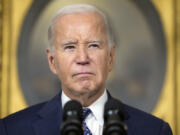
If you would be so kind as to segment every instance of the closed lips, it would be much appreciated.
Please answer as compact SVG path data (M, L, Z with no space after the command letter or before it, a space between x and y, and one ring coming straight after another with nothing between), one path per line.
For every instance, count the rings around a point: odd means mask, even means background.
M73 74L73 76L82 75L95 75L93 73L89 72L81 72Z

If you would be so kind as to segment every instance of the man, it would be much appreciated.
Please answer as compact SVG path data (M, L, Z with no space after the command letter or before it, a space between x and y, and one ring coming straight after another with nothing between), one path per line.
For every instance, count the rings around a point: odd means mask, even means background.
M71 99L75 99L81 103L83 107L90 108L90 112L85 121L89 134L98 135L102 135L104 121L103 116L104 105L107 100L112 97L107 95L106 85L106 81L108 74L113 68L114 60L115 46L111 30L106 16L99 10L92 6L84 4L79 4L75 5L67 6L57 12L57 13L53 19L49 28L49 34L50 48L47 49L48 60L51 71L61 79L61 86L62 92L50 101L29 108L11 115L3 119L3 124L5 127L7 135L59 135L60 131L59 128L62 123L62 109L65 103ZM172 135L171 130L168 124L161 120L155 117L133 108L123 104L125 115L125 122L128 127L128 135Z

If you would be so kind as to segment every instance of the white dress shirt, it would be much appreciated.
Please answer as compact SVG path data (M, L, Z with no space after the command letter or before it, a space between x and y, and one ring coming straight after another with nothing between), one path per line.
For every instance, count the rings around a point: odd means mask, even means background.
M93 103L89 106L87 107L91 109L92 113L88 115L88 117L86 119L86 123L88 127L92 133L94 135L102 135L103 131L104 117L103 119L104 110L104 106L108 98L106 89L103 94ZM61 96L62 102L62 107L64 107L65 103L69 101L70 99L70 98L66 96L64 92L62 90L62 98Z

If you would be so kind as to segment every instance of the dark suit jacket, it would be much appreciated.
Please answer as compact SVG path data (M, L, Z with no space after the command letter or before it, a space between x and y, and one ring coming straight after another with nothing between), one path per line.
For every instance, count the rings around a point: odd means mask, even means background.
M0 135L5 135L5 128L2 120L0 118Z
M61 94L58 95L48 102L42 103L28 108L24 110L11 115L3 119L1 123L2 128L4 125L6 134L1 133L0 131L0 135L59 135L60 133L60 128L59 128L62 122L62 117L61 119L62 113L61 98ZM125 116L125 123L127 124L128 128L128 135L172 135L171 129L170 128L168 124L161 120L149 114L145 113L141 111L123 104L124 108Z

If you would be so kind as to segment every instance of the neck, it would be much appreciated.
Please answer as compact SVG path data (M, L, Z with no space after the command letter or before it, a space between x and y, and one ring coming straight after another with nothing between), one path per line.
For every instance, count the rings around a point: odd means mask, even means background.
M71 99L79 101L83 107L87 107L89 106L94 102L104 93L105 87L101 88L103 89L94 90L86 93L79 93L75 92L72 90L68 90L68 91L63 89L63 91L66 95L67 96Z

